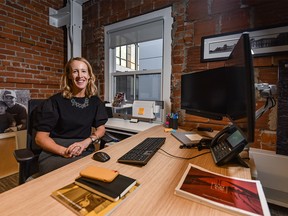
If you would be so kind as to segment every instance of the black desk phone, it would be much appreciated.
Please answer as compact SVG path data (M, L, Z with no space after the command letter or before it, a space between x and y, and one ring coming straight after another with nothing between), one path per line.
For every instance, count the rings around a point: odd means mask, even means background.
M245 138L240 131L235 125L232 125L225 128L216 135L213 139L210 146L212 156L216 165L220 166L225 164L232 160L236 160L242 165L246 167L250 167L240 158L239 153L242 152L247 143L247 142Z

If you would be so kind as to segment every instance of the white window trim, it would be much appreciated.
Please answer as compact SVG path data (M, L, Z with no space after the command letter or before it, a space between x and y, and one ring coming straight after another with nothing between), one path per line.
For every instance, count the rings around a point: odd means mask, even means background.
M165 113L171 112L170 90L171 80L171 46L172 42L171 33L173 21L171 14L171 6L163 9L139 16L126 20L112 24L108 26L105 26L104 30L105 38L104 40L105 44L105 63L104 68L105 90L104 99L108 101L112 101L114 97L109 89L112 85L112 80L111 71L109 71L110 66L112 66L108 64L111 62L112 56L109 55L109 47L108 32L112 30L120 29L124 26L134 25L138 23L142 23L145 21L163 19L164 21L164 25L163 36L164 34L163 43L163 70L162 89L161 87L162 93L162 100L164 101L163 114L162 119L165 120Z

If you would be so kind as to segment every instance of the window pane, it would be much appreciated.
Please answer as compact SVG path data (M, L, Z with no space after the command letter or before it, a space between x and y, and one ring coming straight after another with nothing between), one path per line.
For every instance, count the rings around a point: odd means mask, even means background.
M147 42L139 43L139 70L145 70L162 69L162 62L163 52L162 45L163 41L162 39L158 39L158 40L149 41Z
M121 59L127 60L126 59L126 46L121 46Z
M131 63L131 69L137 70L136 69L136 67L134 66L137 66L133 63Z
M136 56L135 49L135 44L130 44L132 45L127 45L127 68L130 68L131 70L135 70L135 54Z
M161 100L161 75L159 74L146 74L144 75L137 75L136 78L136 100Z
M134 63L135 65L136 61L135 63L136 58L135 54L136 56L135 45L136 44L132 44L131 47L131 59L130 59L132 63Z
M116 47L116 51L115 54L116 52L116 57L119 57L120 59L120 47Z
M126 60L121 59L121 66L126 67Z
M126 99L129 103L130 100L130 102L134 100L134 90L133 92L134 86L134 80L133 75L128 75L130 76L116 76L114 79L115 83L115 87L114 91L115 95L117 92L124 92L125 94Z
M116 59L116 65L120 65L120 47L116 47L115 51Z

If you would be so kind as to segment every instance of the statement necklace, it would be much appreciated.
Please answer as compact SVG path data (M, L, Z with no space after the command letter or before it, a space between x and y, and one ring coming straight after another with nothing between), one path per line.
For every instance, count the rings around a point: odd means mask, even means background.
M78 108L82 108L81 109L88 107L86 106L89 106L89 99L87 98L85 98L85 100L83 104L82 104L78 102L73 98L71 100L72 106L74 106Z

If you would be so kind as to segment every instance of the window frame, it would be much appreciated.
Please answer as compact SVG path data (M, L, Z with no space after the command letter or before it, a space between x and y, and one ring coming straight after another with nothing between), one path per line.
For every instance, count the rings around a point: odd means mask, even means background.
M171 64L171 48L172 40L171 35L173 19L171 13L171 7L166 8L149 13L132 18L119 22L106 26L105 25L104 32L105 35L104 40L105 60L104 69L105 86L104 100L112 102L114 97L112 94L113 82L113 78L117 72L112 76L111 72L116 71L115 65L113 65L115 53L109 52L109 36L108 32L112 30L122 29L131 26L133 26L148 22L159 20L163 19L163 50L161 78L161 99L164 103L163 104L163 110L161 120L163 123L165 120L165 113L169 113L171 110L171 103L170 99L171 91L170 93L171 77L171 73L172 69ZM144 73L151 73L151 71L149 70ZM126 76L129 72L125 72ZM142 70L142 74L144 74Z

